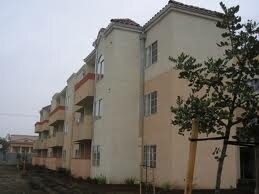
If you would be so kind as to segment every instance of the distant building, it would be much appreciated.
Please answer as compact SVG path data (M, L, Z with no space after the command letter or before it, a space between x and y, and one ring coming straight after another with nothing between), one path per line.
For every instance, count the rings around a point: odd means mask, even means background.
M9 144L10 142L9 148L9 152L14 153L31 153L33 149L33 145L34 141L38 138L37 136L23 135L12 135L11 134Z

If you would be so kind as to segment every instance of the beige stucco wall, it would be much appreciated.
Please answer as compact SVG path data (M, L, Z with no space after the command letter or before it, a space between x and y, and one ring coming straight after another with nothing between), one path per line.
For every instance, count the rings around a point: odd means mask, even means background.
M175 188L183 188L184 186L189 150L188 132L185 136L178 135L178 127L170 125L172 117L170 110L171 105L175 105L175 101L177 95L186 96L187 92L187 88L185 83L178 80L177 73L172 71L164 73L145 83L145 94L153 91L157 91L158 100L157 103L157 113L145 118L144 123L144 144L157 144L157 167L155 170L155 178L157 184L162 184L169 181ZM215 184L215 180L217 167L217 162L212 154L215 148L223 146L221 141L211 141L209 142L198 142L197 156L194 179L194 187L199 188L213 188ZM222 182L222 188L227 188L236 187L238 166L236 153L238 148L229 146L227 154L228 156L225 161Z
M221 31L216 27L216 21L211 20L201 17L191 15L174 11L171 11L161 20L154 26L146 32L146 47L153 43L154 41L158 41L158 63L146 69L145 74L145 79L149 80L158 75L171 69L172 65L168 59L169 56L177 57L180 53L185 52L186 54L190 54L196 57L199 61L205 59L210 56L218 56L222 53L216 45L216 44L220 39L220 35Z
M77 177L77 178L79 177L86 178L90 176L90 168L91 160L87 159L77 159L73 158L71 162L71 174L73 177Z
M195 56L198 60L202 60L212 56L216 57L222 54L216 44L220 39L220 30L217 30L215 21L174 11L170 13L147 32L146 47L157 40L158 42L158 62L145 70L145 94L157 90L158 102L157 113L144 119L144 144L157 144L157 167L155 171L157 184L162 184L168 181L175 187L183 188L184 186L189 147L188 134L185 136L178 135L177 127L170 125L172 116L170 112L171 105L175 105L175 101L178 95L183 96L188 96L188 89L186 83L178 79L178 74L172 68L172 64L167 57L172 56L176 57L182 52ZM203 142L198 144L196 166L194 180L194 187L199 188L213 188L215 184L215 180L217 167L217 163L212 154L216 146L222 146L220 142ZM230 146L228 150L228 156L225 163L222 182L222 188L236 187L237 173L237 148Z
M102 174L107 177L108 182L116 183L119 182L123 182L126 178L139 176L139 170L138 137L138 133L139 129L138 125L139 113L138 107L139 95L139 68L140 52L139 35L138 33L115 29L106 37L102 37L98 46L97 49L98 56L103 55L104 57L104 76L102 80L96 82L96 94L95 99L103 98L103 114L102 118L94 121L93 145L100 145L101 153L100 167L91 166L91 176L94 177Z

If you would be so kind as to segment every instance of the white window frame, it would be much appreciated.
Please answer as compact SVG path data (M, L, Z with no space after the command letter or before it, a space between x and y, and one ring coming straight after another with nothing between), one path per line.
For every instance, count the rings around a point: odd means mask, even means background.
M100 145L93 145L93 149L92 154L93 152L92 159L92 165L98 167L96 166L100 166Z
M102 79L104 75L104 58L102 54L99 58L98 63L96 65L96 79L97 81Z
M144 96L144 114L146 117L151 115L157 113L157 91L152 91L154 92L149 93ZM155 98L151 98L154 96L155 96Z
M144 145L144 167L152 168L156 168L156 162L157 156L156 158L157 152L157 146L155 145Z
M95 103L95 110L94 108L95 112L94 110L95 114L95 118L97 119L100 119L103 115L103 99L102 98L98 99Z
M66 160L66 150L63 150L62 155L62 159L65 160Z
M148 46L145 50L146 59L145 68L147 68L153 64L157 63L158 59L158 41L156 41L154 42ZM153 53L156 48L156 59L155 61L154 58ZM156 43L156 47L155 49L154 46Z

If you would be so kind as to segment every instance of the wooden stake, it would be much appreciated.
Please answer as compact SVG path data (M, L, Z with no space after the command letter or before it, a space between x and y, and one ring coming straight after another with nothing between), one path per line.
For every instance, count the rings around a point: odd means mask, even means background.
M193 174L194 175L195 160L196 156L197 142L195 141L191 141L190 144L189 155L187 171L186 178L186 183L185 190L184 194L192 194ZM197 139L198 137L198 123L196 119L193 119L192 122L192 128L191 135L191 139Z

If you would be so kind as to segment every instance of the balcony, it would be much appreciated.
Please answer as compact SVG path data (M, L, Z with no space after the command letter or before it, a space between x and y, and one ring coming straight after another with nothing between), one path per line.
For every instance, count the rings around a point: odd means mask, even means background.
M47 139L42 139L40 140L36 140L33 147L35 148L33 149L47 149Z
M35 125L35 133L43 132L44 131L49 130L49 126L48 128L49 124L48 126L49 121L47 120L42 120L44 121L36 122Z
M82 120L79 121L75 123L75 128L73 134L73 140L74 142L78 142L84 140L91 140L92 138L92 130L93 122L92 115L85 115Z
M59 106L55 108L49 115L49 125L52 126L56 126L60 123L63 123L65 118L65 106Z
M94 93L94 84L95 74L91 73L87 73L75 86L75 105L81 106L85 106L86 104L91 103L92 105Z
M43 166L45 166L46 162L45 164L46 158L46 157L37 156L33 156L32 159L32 165Z
M50 169L51 170L57 170L62 167L62 158L51 157L47 157L49 158L46 158L45 164L46 168Z
M71 172L72 176L77 178L78 177L86 178L90 176L90 168L91 160L89 159L85 159L73 158L71 161Z
M64 133L62 132L56 132L55 136L52 137L48 139L47 147L62 147L64 142Z
M33 149L40 149L40 140L36 140L33 145Z

